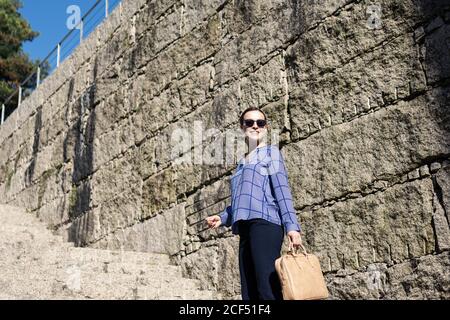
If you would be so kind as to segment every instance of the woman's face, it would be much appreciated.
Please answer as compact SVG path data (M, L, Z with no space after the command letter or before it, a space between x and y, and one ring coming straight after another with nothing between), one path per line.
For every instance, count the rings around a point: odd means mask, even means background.
M245 136L257 146L259 142L263 140L263 138L266 134L268 125L267 126L267 122L262 128L258 127L257 120L265 120L264 115L260 112L256 110L252 110L254 111L250 111L246 112L243 119L244 123L241 127L243 131ZM254 120L252 125L248 128L245 124L246 120Z

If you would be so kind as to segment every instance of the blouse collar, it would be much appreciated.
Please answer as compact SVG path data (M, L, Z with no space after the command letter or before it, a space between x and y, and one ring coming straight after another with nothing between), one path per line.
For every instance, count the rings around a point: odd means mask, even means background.
M250 154L248 161L251 161L254 156L259 152L259 149L264 149L262 148L270 147L270 145L265 145L261 147L256 147ZM243 165L245 159L245 155L244 158L243 156L239 162L238 161L238 166Z

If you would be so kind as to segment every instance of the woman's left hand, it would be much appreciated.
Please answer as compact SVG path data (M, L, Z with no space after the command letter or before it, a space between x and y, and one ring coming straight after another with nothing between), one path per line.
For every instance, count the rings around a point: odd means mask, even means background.
M289 243L290 249L293 245L294 248L299 248L302 243L300 232L293 230L288 232Z

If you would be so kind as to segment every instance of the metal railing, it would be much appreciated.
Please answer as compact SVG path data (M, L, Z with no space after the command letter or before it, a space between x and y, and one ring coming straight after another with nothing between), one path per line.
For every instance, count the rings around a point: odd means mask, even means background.
M57 44L52 50L38 66L36 70L29 75L24 81L20 83L14 92L2 103L0 124L3 124L6 118L15 110L19 107L23 99L31 94L43 82L44 78L48 76L56 70L60 65L73 51L78 45L82 43L85 38L120 4L122 0L97 0L93 6L82 16L80 20ZM8 115L5 114L8 105L11 109ZM13 101L17 97L17 104ZM12 107L11 102L15 103ZM79 35L76 31L79 30Z

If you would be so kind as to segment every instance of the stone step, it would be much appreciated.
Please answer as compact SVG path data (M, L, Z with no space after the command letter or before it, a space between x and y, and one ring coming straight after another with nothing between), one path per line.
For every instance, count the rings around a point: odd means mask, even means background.
M45 229L47 229L46 225L42 222L38 220L36 221L19 221L19 219L16 220L18 221L11 221L9 218L7 221L3 221L2 217L0 215L0 219L2 219L2 226L17 227L42 227ZM23 219L29 219L29 218L25 216ZM33 219L33 217L29 217L32 219Z
M21 208L2 204L0 207L0 218L4 224L28 225L35 225L39 223L42 223L36 215L35 213L31 213Z
M146 287L139 287L138 286L135 299L140 300L216 300L217 296L214 291L200 290L181 290L173 291L163 290Z
M170 264L170 258L167 254L116 250L108 250L85 247L75 247L73 242L65 242L62 235L53 234L37 217L19 208L0 205L0 299L156 299L216 299L217 293L210 291L199 290L200 280L182 278L182 267ZM80 287L76 287L78 279Z
M49 277L46 279L36 276L32 277L11 277L9 276L5 278L2 278L2 294L18 297L21 299L42 299L46 297L58 295L63 295L63 290L64 283L52 277ZM73 296L78 294L68 293Z
M55 234L52 230L48 228L45 222L41 221L32 213L28 213L12 206L14 213L6 213L2 205L0 205L0 221L2 222L0 226L0 242L1 240L1 234L5 234L8 235L12 233L22 233L31 234L34 236L44 236L44 238L48 237L48 240L52 240L54 238L64 243L66 242L62 235Z
M37 222L29 225L21 225L17 224L3 223L2 221L2 225L0 227L5 232L9 230L12 231L23 231L25 230L31 232L38 232L43 233L41 232L47 233L53 235L52 230L48 228L47 227L46 225L41 222Z
M135 275L151 277L156 276L163 279L182 277L181 267L173 265L140 262L136 263L130 262L122 262L118 261L114 262L106 262L95 260L66 258L59 254L43 254L39 255L39 252L24 254L16 252L17 256L9 256L3 255L0 250L0 257L2 261L0 263L0 270L9 268L27 268L31 270L35 269L45 273L53 273L59 270L72 268L76 268L83 272L90 273L97 273Z
M147 286L153 288L165 288L173 290L193 290L198 289L200 280L183 278L180 277L174 278L150 277L143 275L108 273L100 273L80 272L80 278L82 283L96 284L100 284L109 286L120 285L127 287Z
M63 239L61 243L63 246L68 247L72 247L70 248L76 247L74 242L70 242L66 241ZM61 237L62 239L62 236Z
M26 276L20 277L21 274L25 273L26 267L16 268L17 273L13 272L2 273L2 282L9 282L14 285L15 289L5 292L12 296L19 296L23 298L38 299L57 296L62 298L75 296L87 298L104 299L213 299L212 293L205 291L194 295L186 292L196 292L199 284L198 280L185 279L178 277L169 278L161 277L154 279L147 275L111 274L79 271L80 291L74 290L71 294L68 286L71 278L76 280L78 270L74 269L67 269L71 266L60 267L57 269L50 266L37 270L38 266L33 265ZM70 292L63 295L64 291L64 286Z
M88 271L133 274L133 273L150 275L166 273L173 276L180 275L181 271L181 267L169 264L169 259L167 255L161 254L143 254L135 252L110 252L97 249L93 249L66 247L36 247L17 250L7 246L0 247L0 257L3 261L16 264L18 266L22 265L33 266L37 268L49 270L71 266L76 266L80 267L84 270Z
M50 272L43 272L31 273L25 276L21 277L13 272L3 274L2 281L2 293L26 298L31 297L40 298L46 296L51 296L56 294L61 295L65 288L69 291L64 295L80 295L84 297L101 298L126 299L135 299L137 292L146 292L147 297L156 297L156 293L159 295L170 296L175 294L182 295L184 291L193 291L197 290L199 284L198 280L187 279L176 277L169 279L123 274L88 273L74 269L61 269Z
M18 300L21 298L13 295L12 295L0 292L0 300Z
M66 250L66 248L73 248L73 244L66 242L62 242L58 239L50 239L45 236L37 236L31 237L28 235L20 236L22 235L15 235L9 239L5 239L0 237L0 246L6 248L18 248L22 250L29 251L35 251L37 247L42 251L51 249L54 251L61 249L62 250Z
M194 300L215 299L215 293L211 291L198 290L190 285L185 284L185 279L182 280L176 279L172 282L161 282L156 285L152 281L146 285L138 285L128 280L126 284L122 283L123 277L120 282L102 276L94 275L87 276L82 274L78 289L76 283L63 279L56 280L40 279L36 277L19 281L15 280L11 284L3 288L1 295L11 299L99 299L130 299L151 300L158 299L167 300L190 299Z
M97 261L98 262L123 262L139 264L148 264L169 265L170 261L169 256L165 254L129 251L121 251L97 249L94 249L86 247L74 247L64 249L68 254L67 258L72 260L71 262L75 260L81 263Z
M18 272L24 272L27 270L32 273L33 279L45 278L50 275L55 278L64 279L68 277L70 273L78 272L81 277L92 277L97 274L97 280L101 277L109 282L117 280L123 280L127 283L134 282L138 282L142 284L149 284L154 285L162 283L170 283L177 279L190 281L192 285L196 285L192 282L197 280L183 279L182 276L181 267L172 265L139 264L115 262L111 263L100 263L96 262L76 263L71 264L64 261L48 261L48 258L43 261L38 261L27 259L13 261L15 260L0 263L0 271L5 270L2 277L6 279L8 275L6 270L13 268ZM14 273L8 278L13 279L18 275Z
M16 246L1 244L0 253L0 260L11 263L17 263L17 264L30 262L37 263L42 267L46 265L46 264L50 265L56 261L60 261L60 262L64 260L63 255L59 254L62 250L61 248L56 249L46 246L42 247L38 245L32 248L24 248Z
M9 256L13 257L17 256L28 255L31 257L41 258L45 257L58 256L60 260L62 256L66 256L66 252L71 248L69 244L61 243L57 240L53 239L52 241L45 241L37 237L33 239L22 239L14 237L8 240L0 239L0 256Z
M134 299L138 298L137 292L157 292L161 295L170 296L175 293L183 294L184 291L193 291L198 290L198 284L197 280L179 278L169 279L163 279L143 277L132 275L128 275L93 273L85 273L81 272L79 279L79 288L74 288L75 291L89 297L98 298L127 299Z
M113 262L109 263L105 262L86 262L84 263L76 263L71 265L77 267L83 272L111 273L114 274L123 274L142 275L155 277L156 276L163 279L174 278L182 278L182 271L180 266L171 265L163 264L165 265L153 264L138 264L126 262Z
M35 237L38 237L42 239L46 238L50 240L53 236L49 230L38 228L26 226L0 226L0 240L6 239L6 240L10 239L14 239L15 236L27 236L32 239ZM62 237L59 238L62 239Z
M2 219L3 225L18 226L34 226L43 225L45 226L44 222L43 222L33 214L27 213L18 212L16 213L9 213L1 212L1 209L0 212L0 219Z
M55 299L60 300L70 300L77 299L75 300L89 299L89 297L85 297L82 293L76 292L68 289L64 279L56 279L52 277L45 279L38 277L34 277L30 278L14 278L2 279L2 284L0 296L1 300L4 296L6 299L23 300L23 299L30 300L51 300Z
M0 226L0 242L12 243L20 241L31 242L39 241L44 242L52 242L53 245L56 242L64 243L63 237L59 235L54 235L49 229L27 226Z

